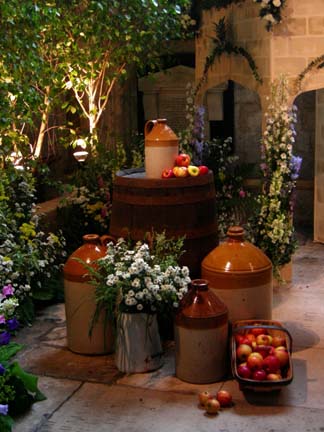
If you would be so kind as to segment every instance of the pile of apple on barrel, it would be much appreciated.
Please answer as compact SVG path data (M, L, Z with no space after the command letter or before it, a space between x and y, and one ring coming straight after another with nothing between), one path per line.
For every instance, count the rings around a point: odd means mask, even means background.
M242 389L249 388L256 390L259 388L278 389L283 385L289 384L292 380L292 365L291 360L292 340L288 331L278 323L269 323L265 320L260 323L255 322L240 326L238 321L236 322L233 329L232 344L232 371L234 376L239 382Z
M191 176L194 177L208 174L208 167L204 165L197 166L195 165L191 165L191 159L190 155L184 153L180 153L175 159L174 167L167 167L161 172L161 177L165 179L177 177L187 177Z

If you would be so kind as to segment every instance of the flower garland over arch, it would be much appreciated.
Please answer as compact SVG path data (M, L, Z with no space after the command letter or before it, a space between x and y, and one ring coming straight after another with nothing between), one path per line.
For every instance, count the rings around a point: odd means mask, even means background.
M281 22L282 20L282 15L281 15L283 7L285 6L286 0L253 0L254 3L260 3L260 9L259 14L260 18L266 21L266 28L268 31L272 30L273 26ZM213 7L219 9L226 8L232 4L237 4L242 3L246 0L203 0L202 5L202 9L209 9Z

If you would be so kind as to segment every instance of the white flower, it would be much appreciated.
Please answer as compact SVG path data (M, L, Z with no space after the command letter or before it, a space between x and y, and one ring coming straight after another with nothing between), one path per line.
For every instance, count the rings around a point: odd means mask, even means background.
M276 7L280 7L281 5L281 0L272 0L273 5Z
M141 304L137 304L136 308L138 309L136 310L143 310L143 305Z

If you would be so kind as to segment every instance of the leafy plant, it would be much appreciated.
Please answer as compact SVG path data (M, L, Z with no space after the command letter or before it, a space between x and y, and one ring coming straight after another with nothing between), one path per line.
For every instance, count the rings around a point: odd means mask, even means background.
M15 343L10 343L7 345L0 346L0 429L4 432L11 432L14 422L14 417L24 413L28 410L33 403L47 399L39 389L37 377L24 371L21 367L18 362L14 361L12 363L11 359L18 351L22 349L22 346Z
M200 88L207 78L208 71L217 59L219 60L223 54L233 55L239 55L246 59L254 77L258 83L262 84L262 79L259 74L257 67L252 57L248 51L244 48L235 44L229 37L230 30L225 20L225 16L219 20L219 22L215 24L215 33L217 37L213 38L214 46L211 52L206 59L202 76L199 81L196 88L196 94Z
M297 120L296 107L288 107L288 81L286 77L282 76L272 84L269 107L266 116L266 128L262 141L262 162L261 167L264 177L262 193L259 198L260 210L255 225L255 242L272 261L276 276L280 266L289 262L297 244L294 234L293 215L295 187L301 165L302 159L293 155L293 148L296 132L294 126Z

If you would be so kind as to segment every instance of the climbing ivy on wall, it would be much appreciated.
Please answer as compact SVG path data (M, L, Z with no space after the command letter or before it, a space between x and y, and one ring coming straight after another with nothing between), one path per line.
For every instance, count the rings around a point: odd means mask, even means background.
M317 69L318 70L324 68L324 54L322 54L311 61L307 66L298 76L295 83L296 87L297 90L300 91L302 86L302 83L306 76L308 74L312 71Z
M250 53L244 48L240 46L234 44L229 38L229 28L225 21L224 17L219 20L219 22L215 24L215 31L217 37L213 38L214 46L212 51L209 56L207 56L204 68L203 74L196 88L196 92L198 92L203 83L207 79L207 74L210 68L214 63L218 59L224 54L232 55L231 54L243 56L248 63L253 75L257 82L262 83L262 79L259 73L256 65Z

